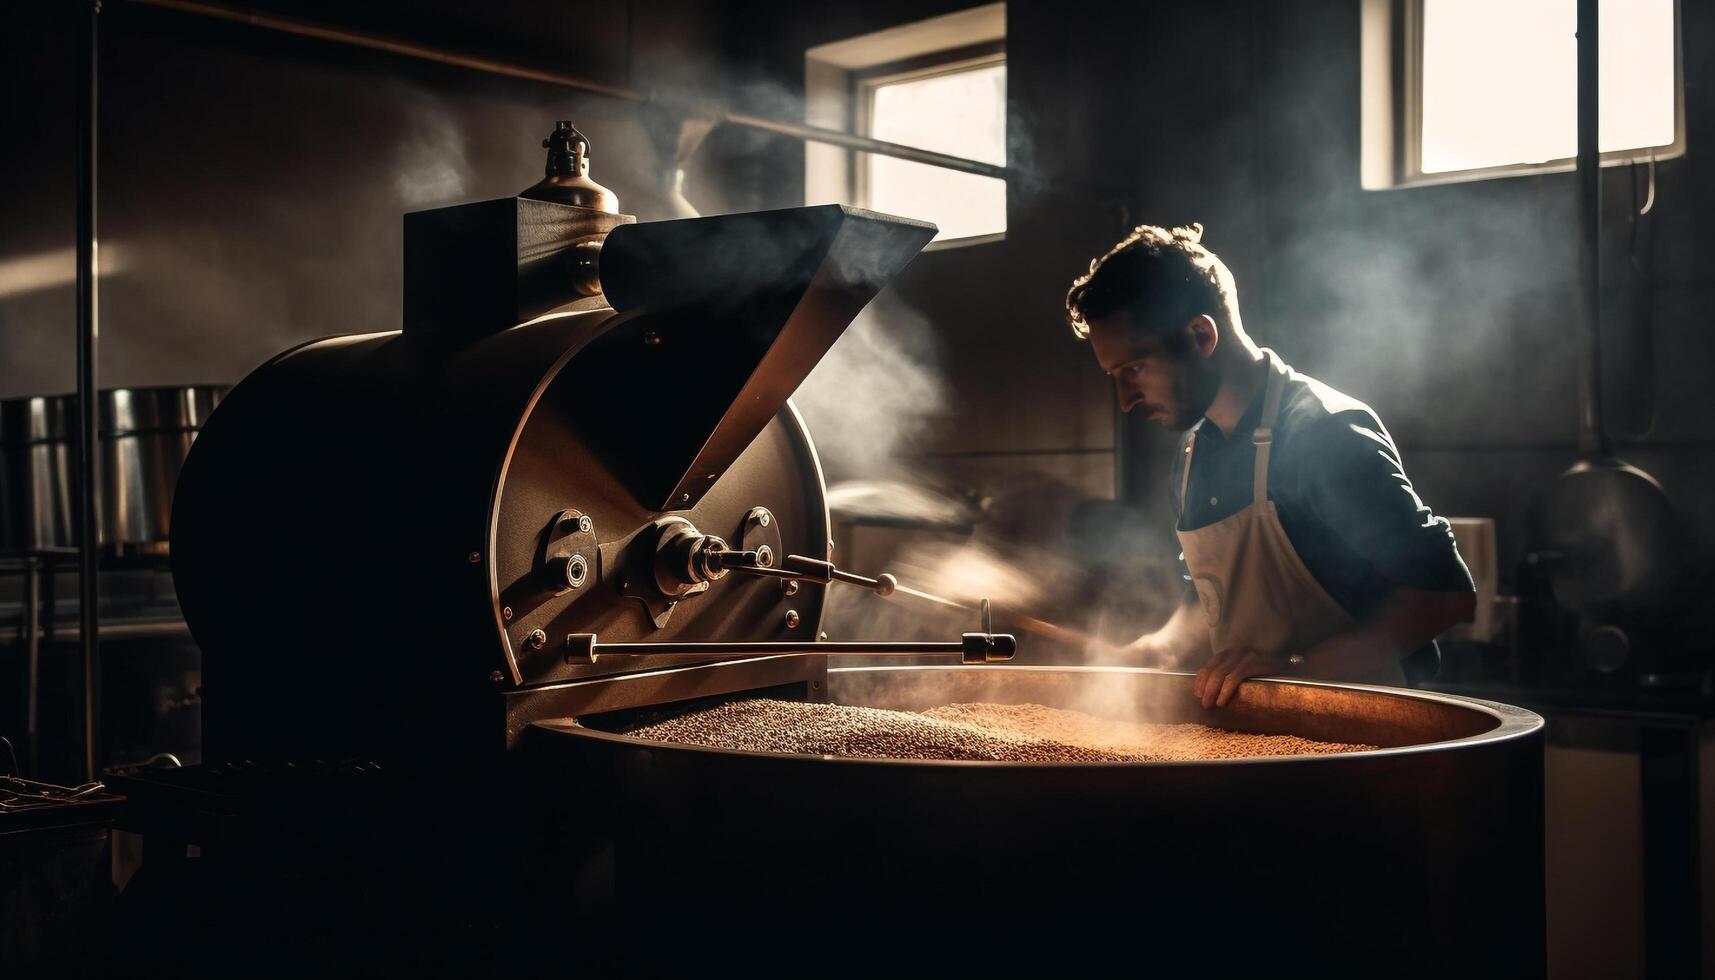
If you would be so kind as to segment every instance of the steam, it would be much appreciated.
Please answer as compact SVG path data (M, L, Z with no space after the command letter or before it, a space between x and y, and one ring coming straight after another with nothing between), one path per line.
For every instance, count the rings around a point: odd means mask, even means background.
M859 519L905 526L914 525L948 528L968 528L974 519L971 509L958 499L918 483L899 480L848 480L830 486L826 501L835 518Z
M864 310L801 385L793 400L809 425L830 482L854 476L870 478L911 475L905 457L919 449L935 424L945 419L948 407L947 389L938 372L938 350L930 324L888 292L883 292Z
M407 210L457 203L464 197L469 166L466 154L463 131L446 111L436 104L433 95L421 92L417 97L429 111L412 113L420 121L394 153L395 187L397 198Z

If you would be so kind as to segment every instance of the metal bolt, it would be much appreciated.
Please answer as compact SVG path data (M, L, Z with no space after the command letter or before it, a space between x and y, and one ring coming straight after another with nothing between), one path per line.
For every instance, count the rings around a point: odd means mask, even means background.
M504 621L510 621L513 617L513 609L509 606L505 606L501 612Z
M687 492L685 492L680 494L679 501L682 503L690 501L690 494Z
M765 528L769 526L771 521L770 512L763 510L759 512L757 519L759 526Z
M490 681L495 684L501 684L504 680L504 674L499 670L493 670L489 676Z
M764 567L772 567L773 563L773 556L771 548L767 545L760 545L757 549L757 565Z
M534 629L525 637L525 645L532 650L539 650L545 647L547 642L547 635L543 629Z
M818 635L820 640L825 641L829 638L827 632L822 632Z
M583 515L578 518L578 530L583 533L588 533L592 531L593 525L591 518L587 515Z
M800 625L801 617L797 611L789 609L785 614L785 624L788 629L795 629Z
M800 591L800 584L798 580L787 579L783 582L782 587L783 593L787 596L794 596Z
M588 572L588 564L582 555L573 555L568 562L567 571L567 582L573 588L579 588L585 582Z
M482 559L481 552L473 551L467 555L468 562L474 564L480 563Z

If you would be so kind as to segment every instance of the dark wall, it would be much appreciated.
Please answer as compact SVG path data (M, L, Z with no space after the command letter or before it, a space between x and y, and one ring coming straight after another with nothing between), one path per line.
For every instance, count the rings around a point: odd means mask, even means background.
M592 137L592 174L617 192L624 209L645 219L666 213L655 188L655 153L642 114L629 103L121 3L109 3L103 13L100 140L101 370L103 386L232 382L284 347L326 334L398 328L402 212L513 194L541 177L540 141L558 118L571 118ZM49 288L0 290L0 398L74 388L72 265L75 42L67 4L37 2L8 7L0 63L0 103L9 133L0 193L0 263L45 256L64 281ZM624 3L449 3L272 3L271 10L637 87L707 89L720 76L724 34L699 4L665 0ZM692 195L715 211L725 198L715 181L697 180Z

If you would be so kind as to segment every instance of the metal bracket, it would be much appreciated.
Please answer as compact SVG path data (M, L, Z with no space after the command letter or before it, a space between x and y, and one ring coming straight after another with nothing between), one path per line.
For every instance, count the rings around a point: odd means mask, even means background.
M669 533L686 529L695 530L688 520L676 517L666 517L644 527L626 544L619 558L619 591L621 595L638 600L644 605L656 629L665 628L678 601L707 591L710 585L707 581L691 585L671 596L665 595L657 578L657 554L663 538Z
M779 524L767 507L757 506L747 512L735 538L739 543L737 550L758 552L758 564L766 567L778 567L785 558Z
M561 510L549 523L537 565L543 587L556 597L600 580L599 543L590 517L575 509Z

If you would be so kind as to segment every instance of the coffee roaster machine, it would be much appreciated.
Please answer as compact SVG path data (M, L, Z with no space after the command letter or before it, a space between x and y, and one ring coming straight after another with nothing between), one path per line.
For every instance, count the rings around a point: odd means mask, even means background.
M1008 666L1017 643L981 625L943 642L843 643L819 632L828 588L893 589L891 577L837 566L815 447L788 397L864 305L933 237L932 225L835 206L636 224L588 174L589 142L564 123L549 140L548 177L518 197L406 215L403 330L323 339L283 352L234 388L208 422L184 466L173 513L173 573L188 622L205 655L206 765L123 780L138 831L166 845L144 863L138 914L198 895L214 936L202 964L338 952L382 964L502 963L645 973L741 960L757 967L1066 962L1135 954L1137 964L1274 962L1350 966L1389 953L1392 973L1439 972L1471 964L1514 976L1543 972L1541 719L1525 711L1470 699L1313 683L1255 682L1219 717L1197 709L1182 673ZM969 699L1104 708L1118 714L1379 745L1356 754L1175 764L915 762L733 752L619 735L630 718L760 695L913 709ZM886 666L899 654L946 656L945 666ZM873 656L870 667L828 670L834 654Z

